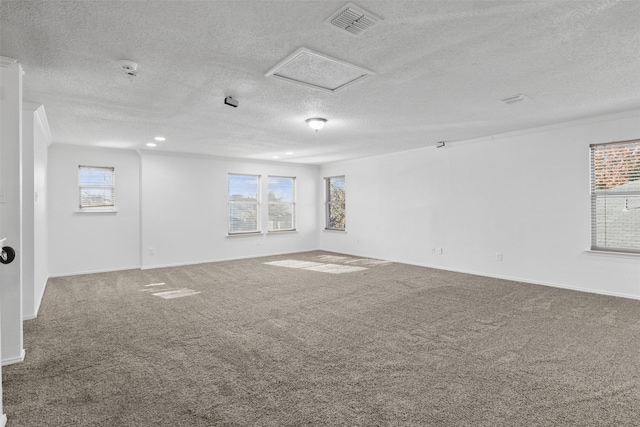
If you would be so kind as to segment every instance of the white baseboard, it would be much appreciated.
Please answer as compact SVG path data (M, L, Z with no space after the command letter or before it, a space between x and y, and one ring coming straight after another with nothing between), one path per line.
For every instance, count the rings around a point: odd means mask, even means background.
M0 427L5 427L6 425L7 419L5 414L2 414L0 418Z
M25 349L22 349L20 356L12 358L2 360L1 365L4 366L23 362L25 358L26 354L26 353Z
M89 274L104 273L121 271L132 270L139 270L141 266L137 265L138 266L134 266L118 268L107 269L95 270L79 272L74 272L50 275L49 278L53 278L73 276L84 275Z
M437 265L422 263L409 262L395 259L384 259L382 260L398 263L430 268L447 271L506 280L523 283L571 290L596 294L640 300L640 296L636 295L613 292L599 290L555 283L498 275L462 269L458 269ZM329 252L341 253L346 255L378 259L383 259L375 256L369 256L361 254L331 251L324 249L320 249Z
M290 251L273 253L245 256L234 257L214 259L210 260L203 260L191 262L187 262L166 264L162 264L150 266L143 266L139 269L143 270L156 269L160 268L175 267L211 263L240 260L246 259L259 258L284 255L297 253L301 253L319 250L320 249L303 249L298 251L292 252Z

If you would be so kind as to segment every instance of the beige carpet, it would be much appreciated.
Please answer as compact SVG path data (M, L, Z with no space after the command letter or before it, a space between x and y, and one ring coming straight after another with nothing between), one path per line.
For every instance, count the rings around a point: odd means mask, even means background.
M10 427L103 426L640 426L640 301L623 299L318 252L142 271L138 270L50 279L38 318L25 323L26 362L3 368L5 405Z

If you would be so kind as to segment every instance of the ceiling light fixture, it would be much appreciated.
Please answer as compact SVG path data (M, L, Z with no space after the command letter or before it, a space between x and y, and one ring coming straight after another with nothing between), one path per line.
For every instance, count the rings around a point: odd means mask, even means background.
M315 130L316 132L324 127L324 126L327 121L327 119L321 118L310 118L306 120L306 121L310 128Z
M123 59L118 61L118 65L119 65L121 70L130 78L135 77L137 76L137 72L138 64L130 60Z
M157 145L156 143L150 142L146 144L149 147L156 147Z
M154 139L157 141L164 141L167 139L164 137L160 136L156 136Z

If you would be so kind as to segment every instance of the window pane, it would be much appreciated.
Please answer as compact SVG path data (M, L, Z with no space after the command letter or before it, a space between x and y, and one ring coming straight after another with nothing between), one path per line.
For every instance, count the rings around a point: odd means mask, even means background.
M113 186L113 168L104 168L88 167L80 166L80 186L89 186L108 187Z
M260 232L259 207L259 187L260 177L256 175L248 175L228 174L228 192L229 214L229 234L239 233Z
M268 231L295 230L295 178L291 177L280 177L270 176L267 181L268 199Z
M345 204L335 203L337 204L328 204L328 228L337 229L345 229L346 223L345 208Z
M610 191L633 191L639 188L637 185L640 180L640 142L635 141L626 143L598 145L592 146L592 166L593 190L597 192ZM636 181L636 185L632 184Z
M251 201L258 202L258 187L259 177L252 175L238 175L230 174L228 181L229 201Z
M111 207L115 207L115 169L112 167L101 167L79 166L79 204L80 208Z
M113 188L82 188L80 191L80 207L89 207L112 206L114 205Z
M229 206L229 232L234 233L253 232L258 231L258 207L256 203L231 203Z
M345 176L339 176L326 178L326 229L345 230L346 228L346 199Z
M329 185L329 189L328 200L331 202L344 202L346 197L345 192L345 179L344 175L339 177L332 177L328 179Z
M596 202L595 237L595 246L601 248L614 248L621 249L640 250L640 196L633 196L629 197L597 197Z
M269 206L269 231L286 230L290 230L294 229L294 224L293 220L294 216L294 208L293 204L285 203L271 203Z
M269 202L283 202L292 203L293 201L294 178L288 177L268 177L268 194Z

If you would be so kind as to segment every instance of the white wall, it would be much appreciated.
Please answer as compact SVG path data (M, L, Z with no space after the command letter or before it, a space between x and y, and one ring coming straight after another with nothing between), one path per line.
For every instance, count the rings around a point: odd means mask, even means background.
M142 268L195 263L312 250L318 248L317 217L317 197L318 167L271 162L245 161L222 159L213 157L155 153L146 151L141 154L142 162L142 256ZM262 197L266 199L266 176L271 175L296 177L297 195L297 232L252 234L243 236L228 236L227 173L262 175ZM266 206L262 206L262 229L266 231ZM150 255L150 248L154 249L154 255Z
M36 317L45 288L48 277L47 228L46 183L47 167L47 148L51 141L51 137L45 112L42 105L24 102L23 114L22 174L23 212L23 245L22 249L23 263L23 319L31 319Z
M347 197L347 233L321 232L320 249L485 275L631 297L640 298L640 257L588 253L590 238L589 144L640 138L640 111L506 134L475 141L449 143L443 148L432 147L390 155L325 165L321 170L321 176L346 175ZM497 261L497 253L503 254L503 261Z
M24 360L22 316L22 233L21 166L20 161L22 138L22 68L19 63L6 62L4 57L0 57L0 222L0 238L7 237L3 245L12 247L16 253L16 259L10 264L0 266L0 282L1 354L2 364L16 363Z
M60 144L54 144L49 147L48 160L48 221L49 238L48 242L49 272L50 277L56 276L105 271L139 268L140 205L139 200L140 177L139 156L135 151L83 147ZM117 213L79 213L78 165L115 167L116 181L116 201Z

